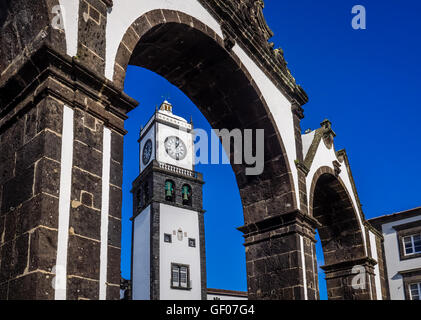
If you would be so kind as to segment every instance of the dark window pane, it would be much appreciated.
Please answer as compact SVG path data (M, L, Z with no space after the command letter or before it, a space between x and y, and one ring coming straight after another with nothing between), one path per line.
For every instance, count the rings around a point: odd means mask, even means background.
M405 248L405 253L408 254L412 254L413 252L413 248L411 247L407 248Z
M187 287L187 268L185 267L181 267L180 270L180 282L182 287Z
M415 236L414 237L414 246L415 252L421 252L421 236L419 235Z
M405 237L404 240L405 254L411 254L413 253L412 238L413 237L407 236L409 237Z
M173 266L172 269L172 284L174 287L178 287L179 285L179 267L177 266Z
M420 290L421 284L411 284L410 286L411 296L412 300L420 300Z

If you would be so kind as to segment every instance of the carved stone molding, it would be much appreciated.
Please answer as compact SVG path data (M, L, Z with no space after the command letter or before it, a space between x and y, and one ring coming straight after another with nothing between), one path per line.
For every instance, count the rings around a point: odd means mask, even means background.
M233 40L249 53L250 56L257 64L261 66L266 75L284 92L291 102L295 100L300 106L308 102L308 97L304 90L298 85L287 66L282 49L275 49L274 44L268 41L273 35L273 33L267 24L263 14L264 1L260 0L199 0L206 9L223 25L224 35L231 35L232 39L227 36L226 39L227 50L233 47Z
M236 44L235 40L235 36L231 33L227 24L222 24L221 27L224 38L224 45L226 49L226 50L230 52L235 45Z
M337 177L338 177L341 172L341 168L340 170L341 165L338 161L334 160L336 161L333 161L334 170L336 178Z
M330 121L326 119L320 124L322 128L323 130L324 128L323 136L323 140L325 144L328 149L331 149L333 145L334 138L336 135L334 131L332 130L332 126Z
M299 102L294 101L292 104L292 110L293 114L295 114L300 120L304 119L304 109L297 103Z

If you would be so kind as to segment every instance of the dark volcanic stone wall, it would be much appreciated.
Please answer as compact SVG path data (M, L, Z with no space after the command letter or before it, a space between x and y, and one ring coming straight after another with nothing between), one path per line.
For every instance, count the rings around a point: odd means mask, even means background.
M51 98L45 98L32 108L28 113L6 128L2 128L0 136L0 202L1 206L0 217L0 299L52 299L54 294L52 283L53 279L52 270L55 264L58 220L57 218L60 175L62 104Z
M26 62L33 53L45 44L53 44L56 50L65 54L66 48L64 33L51 27L51 22L53 18L52 8L59 3L58 0L39 0L35 1L19 0L0 0L0 85L1 85Z

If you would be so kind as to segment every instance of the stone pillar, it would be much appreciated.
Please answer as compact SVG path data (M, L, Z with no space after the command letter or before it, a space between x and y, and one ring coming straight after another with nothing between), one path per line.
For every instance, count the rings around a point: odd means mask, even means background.
M313 271L314 263L311 248L315 241L314 236L314 231L316 223L313 219L299 211L295 210L278 216L262 220L238 229L244 233L245 241L249 299L258 299L303 300L316 296L314 282L316 281Z
M374 266L376 263L373 259L366 257L361 259L351 260L334 264L326 265L321 267L325 272L329 300L369 300L373 299L374 273Z
M0 120L0 299L119 299L120 257L123 143L125 114L137 104L102 77L86 68L75 59L70 58L45 45L35 53L0 89L2 107Z
M7 299L52 299L54 295L52 269L55 264L57 238L60 174L62 117L63 111L63 105L49 96L31 100L19 116L5 116L1 118L0 125L0 256L0 300ZM21 107L15 105L15 110Z

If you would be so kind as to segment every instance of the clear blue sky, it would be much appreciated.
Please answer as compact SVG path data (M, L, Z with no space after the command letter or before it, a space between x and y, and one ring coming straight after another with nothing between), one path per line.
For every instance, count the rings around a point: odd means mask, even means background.
M346 148L365 215L369 218L420 206L421 174L419 167L421 156L420 110L421 90L421 18L421 2L413 0L392 1L332 0L313 1L309 0L266 0L265 16L275 35L272 39L276 47L282 47L293 75L308 93L310 100L304 107L306 117L302 122L302 129L316 129L324 118L330 119L337 134L335 145L337 150ZM235 228L243 224L241 200L233 173L229 165L200 165L195 168L205 174L204 198L208 283L209 287L237 290L246 290L245 256L242 235ZM132 197L129 192L131 183L138 175L138 147L137 142L139 127L145 123L163 99L167 97L174 106L174 112L189 119L193 117L195 126L211 130L207 121L187 97L164 79L149 71L136 67L129 67L124 91L140 102L140 106L131 112L126 122L125 157L124 161L123 202L122 276L130 278L130 262ZM367 11L367 30L353 30L351 26L352 15L351 10L354 5L364 5ZM323 280L321 282L321 297L326 298ZM318 249L318 259L322 262L322 252Z

